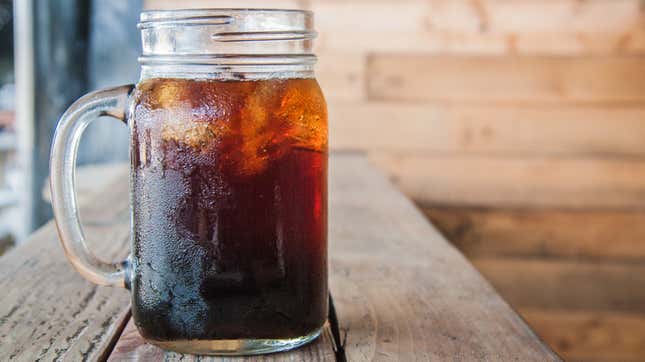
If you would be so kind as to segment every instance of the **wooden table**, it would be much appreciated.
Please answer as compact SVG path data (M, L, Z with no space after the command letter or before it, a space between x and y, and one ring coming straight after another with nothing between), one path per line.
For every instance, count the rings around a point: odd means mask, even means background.
M532 331L459 252L455 249L427 222L410 201L399 192L360 155L333 155L330 168L330 283L333 305L325 331L318 340L298 350L248 359L281 361L319 360L334 361L398 360L402 361L433 360L547 361L560 359ZM126 290L95 286L83 280L66 261L56 235L54 225L50 222L24 243L0 258L0 360L141 360L219 360L215 358L188 356L166 352L143 341L130 320L129 296ZM129 217L126 172L124 167L117 182L105 189L81 208L82 218L97 254L118 259L124 256L129 238Z

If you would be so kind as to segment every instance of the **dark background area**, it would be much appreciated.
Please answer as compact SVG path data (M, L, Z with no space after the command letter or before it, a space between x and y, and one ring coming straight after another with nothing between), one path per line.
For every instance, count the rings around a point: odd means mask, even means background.
M13 70L14 45L13 38L13 31L12 0L0 0L0 84L11 83L14 81Z

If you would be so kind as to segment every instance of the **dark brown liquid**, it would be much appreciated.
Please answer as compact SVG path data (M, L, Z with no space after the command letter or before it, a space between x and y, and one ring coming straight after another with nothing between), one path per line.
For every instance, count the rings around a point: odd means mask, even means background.
M161 341L222 339L293 338L306 335L323 325L327 310L327 125L325 104L315 79L301 79L227 82L211 80L154 79L140 84L137 90L132 124L134 241L133 313L137 326L145 338Z

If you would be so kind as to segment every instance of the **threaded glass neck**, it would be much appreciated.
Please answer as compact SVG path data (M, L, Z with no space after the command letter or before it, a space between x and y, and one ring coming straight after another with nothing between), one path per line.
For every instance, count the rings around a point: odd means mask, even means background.
M277 78L313 78L313 67L317 59L312 51L313 40L316 36L313 26L313 15L310 11L259 9L192 9L185 10L159 11L155 10L142 12L138 26L141 31L143 53L139 59L142 69L142 79L164 77L187 78L214 78L235 80Z

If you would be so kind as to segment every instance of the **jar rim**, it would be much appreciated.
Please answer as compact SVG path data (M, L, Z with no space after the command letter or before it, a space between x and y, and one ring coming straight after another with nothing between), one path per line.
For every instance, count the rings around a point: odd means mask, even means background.
M218 18L229 15L256 13L267 13L302 14L308 17L313 17L313 11L301 9L257 8L193 8L189 9L154 9L142 11L140 15L140 21L138 25L139 28L145 27L147 23L162 21L183 20L189 20L197 18L201 19Z
M317 35L314 29L314 15L312 11L292 9L216 8L206 9L155 10L148 10L141 13L138 27L141 31L142 41L142 55L139 59L143 71L147 74L170 73L190 74L199 73L231 73L231 79L237 73L252 76L260 74L297 74L301 76L311 76L316 58L313 53L312 44Z

